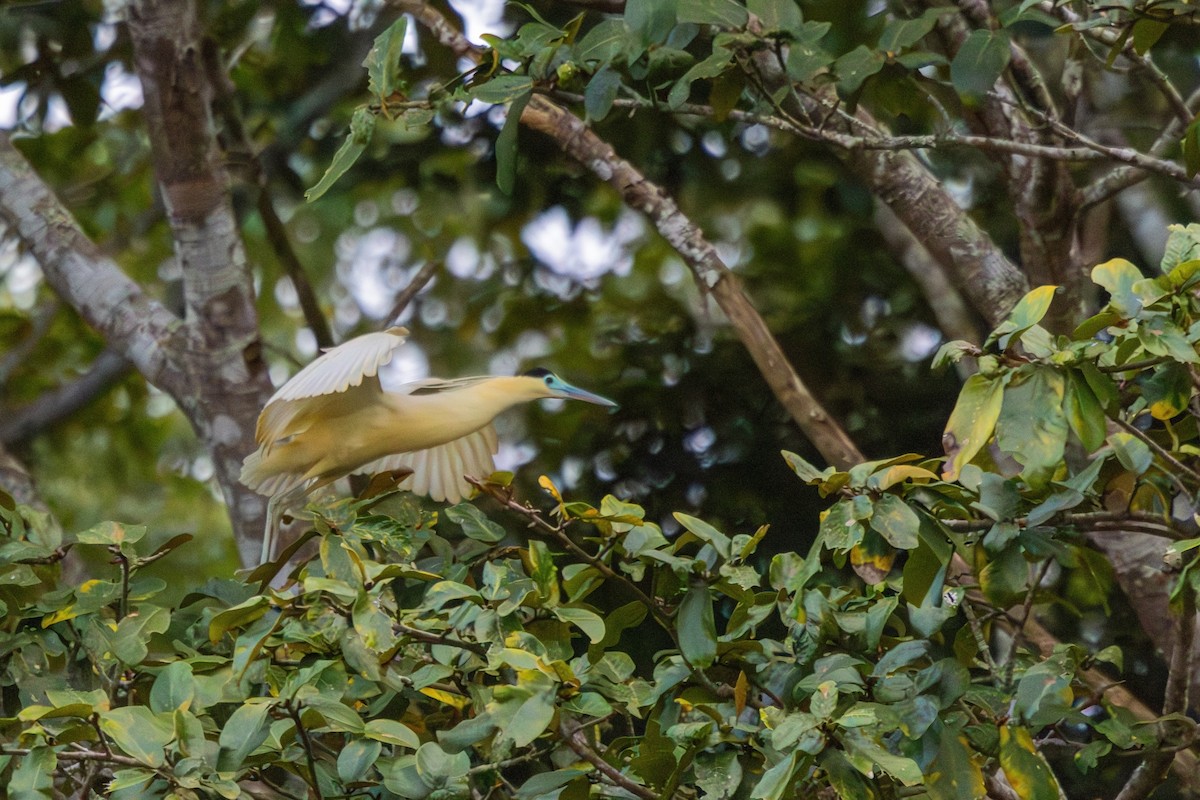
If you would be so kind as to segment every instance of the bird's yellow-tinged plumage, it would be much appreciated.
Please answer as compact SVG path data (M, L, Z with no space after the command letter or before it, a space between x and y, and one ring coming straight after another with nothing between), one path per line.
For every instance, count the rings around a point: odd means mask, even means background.
M291 501L353 472L410 469L409 489L439 501L459 502L471 489L464 476L484 477L494 471L493 458L498 445L492 419L515 404L548 397L574 398L612 407L611 401L573 387L541 369L523 376L480 377L451 380L427 379L385 391L377 375L406 337L407 330L395 327L385 332L366 334L329 350L284 384L266 404L255 431L259 449L244 460L241 482L263 495ZM268 519L268 540L273 536L274 521ZM264 545L264 558L269 555L270 541Z

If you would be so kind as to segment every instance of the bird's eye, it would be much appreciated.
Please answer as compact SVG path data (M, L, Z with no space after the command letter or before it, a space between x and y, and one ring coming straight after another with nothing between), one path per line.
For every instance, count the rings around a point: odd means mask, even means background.
M545 384L548 386L552 386L553 384L553 376L548 375L544 379Z

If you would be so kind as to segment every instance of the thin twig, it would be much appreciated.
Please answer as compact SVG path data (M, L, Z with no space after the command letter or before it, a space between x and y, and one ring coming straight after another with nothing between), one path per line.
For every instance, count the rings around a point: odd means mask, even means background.
M967 597L961 605L976 642L977 648L982 655L984 661L992 677L993 684L998 688L1002 686L999 669L992 655L990 646L985 637L981 623L973 608L970 597Z
M1013 635L1012 641L1004 671L1001 687L1007 688L1011 687L1018 647L1024 642L1024 631L1026 623L1030 618L1035 597L1041 583L1053 562L1051 559L1046 559L1037 571L1027 591Z
M295 726L305 754L309 773L309 784L318 800L324 800L316 768L316 761L310 736L301 719L298 706L288 702L286 706L290 716Z
M553 525L544 519L539 511L531 506L518 501L502 487L473 478L467 477L469 482L504 506L529 520L529 527L560 544L604 576L625 586L650 612L655 619L672 637L678 646L677 632L670 616L633 581L615 570L605 562L594 557L572 540L561 527Z
M416 296L433 277L441 265L441 261L431 260L425 263L402 290L397 294L395 302L388 316L392 325L397 324L399 318L407 307Z
M1184 474L1200 485L1200 474L1184 464L1144 432L1135 426L1117 417L1114 422L1125 431L1139 439L1168 464L1172 469ZM1167 471L1167 475L1184 496L1190 496L1191 492L1175 472Z
M658 793L647 787L634 781L603 758L592 748L581 730L568 730L565 721L560 725L560 733L570 749L579 756L593 765L597 770L614 784L644 800L659 800Z
M438 644L458 648L486 658L488 651L486 646L476 643L448 637L409 626L395 621L392 626L400 633L417 640L432 644Z

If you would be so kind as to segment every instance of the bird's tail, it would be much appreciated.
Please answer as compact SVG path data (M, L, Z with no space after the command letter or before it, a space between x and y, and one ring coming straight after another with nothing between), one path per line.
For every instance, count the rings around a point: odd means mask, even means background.
M301 474L273 472L264 461L262 449L253 452L244 459L240 477L242 483L259 494L271 497L295 489L306 482L306 478Z

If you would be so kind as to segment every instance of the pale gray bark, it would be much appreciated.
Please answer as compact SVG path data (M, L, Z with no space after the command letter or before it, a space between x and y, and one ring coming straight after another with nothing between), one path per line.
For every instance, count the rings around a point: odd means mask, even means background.
M183 277L185 310L182 361L190 382L189 392L175 396L210 453L230 514L243 563L258 563L266 501L239 482L241 461L254 447L255 419L272 390L260 346L252 280L230 198L229 185L212 115L213 88L209 82L206 58L216 58L202 37L194 3L177 0L136 0L128 6L128 24L134 47L136 71L143 87L145 116L159 185L166 206Z

